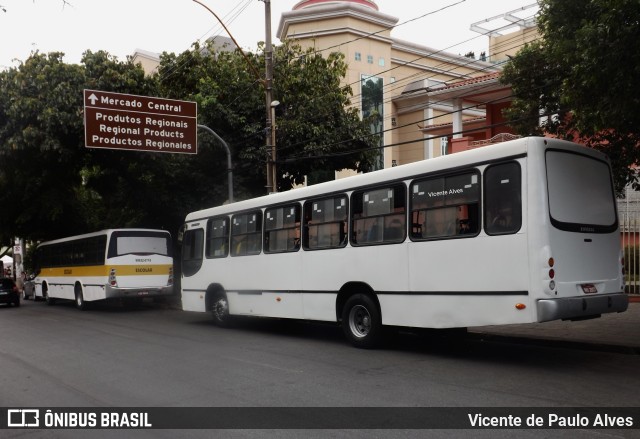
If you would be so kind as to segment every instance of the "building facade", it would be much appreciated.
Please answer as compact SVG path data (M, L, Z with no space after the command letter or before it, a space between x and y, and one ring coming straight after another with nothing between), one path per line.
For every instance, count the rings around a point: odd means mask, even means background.
M537 39L534 16L528 11L528 18L521 18L521 11L531 9L535 4L472 24L470 28L490 38L490 53L481 55L481 60L465 57L414 42L397 39L392 34L399 19L380 10L375 0L302 0L280 17L276 35L280 40L293 39L304 48L312 48L322 54L339 51L344 54L349 68L343 85L350 86L353 92L352 104L365 116L372 116L371 131L379 135L381 150L379 167L387 167L409 163L484 145L492 139L505 140L512 134L502 115L502 109L511 103L511 88L499 82L501 64L526 43ZM132 60L141 63L146 72L152 73L159 63L159 56L137 49ZM229 38L216 37L216 42L227 51L236 47ZM518 27L515 32L504 32L512 27ZM495 21L497 28L485 28Z
M456 98L451 97L452 88L461 91L457 84L474 84L475 78L489 76L497 84L498 65L453 54L417 43L393 38L393 30L399 19L380 11L374 0L303 0L296 4L291 11L282 14L276 34L280 40L293 39L304 48L310 47L320 52L339 51L343 53L349 66L345 84L351 86L354 94L352 102L365 116L375 112L379 117L380 124L372 127L372 131L380 134L384 153L380 164L387 167L435 157L452 151L451 141L457 129L459 137L464 137L467 129L480 126L486 117L485 103L464 100L468 93ZM482 132L472 137L486 138L487 133Z

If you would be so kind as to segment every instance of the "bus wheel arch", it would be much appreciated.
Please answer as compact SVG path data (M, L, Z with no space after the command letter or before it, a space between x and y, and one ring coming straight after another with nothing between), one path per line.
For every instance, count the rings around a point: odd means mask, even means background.
M232 317L229 313L229 308L227 296L223 287L219 284L211 284L207 289L205 296L205 306L208 311L211 311L214 322L218 327L228 327L231 325Z
M379 345L383 338L382 315L379 301L372 288L366 284L357 282L347 284L340 290L336 304L336 312L346 337L355 347L362 348L373 348Z

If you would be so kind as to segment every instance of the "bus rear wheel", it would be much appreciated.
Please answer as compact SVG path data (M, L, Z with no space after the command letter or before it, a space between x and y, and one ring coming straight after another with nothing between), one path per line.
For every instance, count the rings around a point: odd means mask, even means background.
M376 304L372 298L365 294L357 294L350 297L347 301L343 309L342 316L342 328L347 338L355 347L362 348L373 348L379 345L382 339L382 325L381 314Z
M47 305L51 306L55 304L55 299L50 297L48 293L48 290L44 290L43 293L44 299L47 304Z
M214 295L211 307L212 316L215 324L220 327L229 327L231 323L231 315L229 314L229 310L228 301L225 293L219 292Z
M82 310L86 310L87 308L87 304L84 299L83 295L82 290L79 286L75 286L75 304L77 309Z

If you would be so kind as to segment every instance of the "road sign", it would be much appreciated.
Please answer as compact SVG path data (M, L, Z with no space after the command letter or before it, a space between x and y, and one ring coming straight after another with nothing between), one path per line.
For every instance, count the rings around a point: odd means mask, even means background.
M90 148L99 148L191 154L197 154L197 104L193 102L84 89L85 147Z

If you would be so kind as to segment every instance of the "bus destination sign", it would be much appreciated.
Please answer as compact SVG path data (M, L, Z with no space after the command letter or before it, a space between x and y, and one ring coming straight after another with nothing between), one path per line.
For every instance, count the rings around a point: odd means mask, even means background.
M85 147L90 148L101 148L172 153L197 154L197 104L193 102L84 89L84 98Z

